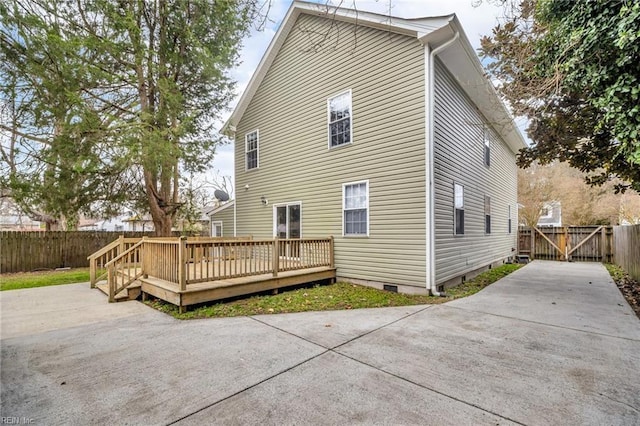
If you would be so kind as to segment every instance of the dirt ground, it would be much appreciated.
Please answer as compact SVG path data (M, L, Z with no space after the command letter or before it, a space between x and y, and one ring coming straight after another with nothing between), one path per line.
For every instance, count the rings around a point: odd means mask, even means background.
M633 280L629 275L625 275L622 279L615 281L618 287L640 320L640 282Z

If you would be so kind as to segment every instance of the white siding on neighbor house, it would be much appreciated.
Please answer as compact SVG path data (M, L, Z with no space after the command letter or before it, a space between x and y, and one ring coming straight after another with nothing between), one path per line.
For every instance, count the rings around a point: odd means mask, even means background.
M212 222L222 222L223 226L223 232L222 237L234 237L234 207L232 203L229 203L227 208L217 212L210 216Z
M358 26L354 37L354 26L326 18L302 14L287 38L236 128L235 161L237 197L237 234L265 238L273 238L273 205L301 201L302 237L334 236L337 273L339 277L421 287L425 286L425 270L424 65L423 48L416 39L384 31ZM342 237L342 193L343 183L369 181L369 237ZM327 99L348 90L352 92L352 144L328 149ZM257 129L260 135L260 169L244 171L244 134ZM329 33L325 46L314 53L309 37L314 34ZM261 203L262 195L270 202L266 206Z
M499 137L492 127L464 93L459 85L438 60L435 67L435 139L434 146L435 216L436 232L435 239L436 283L442 283L511 255L517 241L517 170L515 162L515 155ZM464 235L454 235L454 182L464 186ZM487 126L491 129L490 166L485 166L483 129ZM485 234L484 209L485 194L491 197L491 234ZM508 234L508 221L509 205L511 205L512 233Z

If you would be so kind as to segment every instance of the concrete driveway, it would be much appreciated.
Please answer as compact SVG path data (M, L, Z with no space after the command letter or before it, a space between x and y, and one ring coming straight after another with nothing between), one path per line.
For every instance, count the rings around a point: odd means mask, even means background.
M61 301L52 288L1 292L0 299L2 325L1 415L36 424L446 424L546 424L640 425L640 323L600 264L545 262L536 261L474 296L441 305L184 321L177 321L135 302L108 305L104 296L84 285L62 286L68 297Z

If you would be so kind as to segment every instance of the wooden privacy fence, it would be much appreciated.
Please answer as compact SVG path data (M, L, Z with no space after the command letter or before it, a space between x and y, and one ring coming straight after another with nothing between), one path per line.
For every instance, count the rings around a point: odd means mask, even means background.
M563 227L519 227L518 254L527 255L532 259L569 261L581 261L612 262L614 251L612 226L567 226Z
M615 254L614 259L616 264L620 266L632 277L636 280L640 281L640 225L633 225L631 226L617 226L613 227L614 245L614 250Z
M65 267L86 267L89 263L86 257L117 239L122 235L129 238L135 237L140 238L151 233L135 232L74 231L27 231L23 232L4 231L0 233L0 273L23 272L45 269L51 269Z

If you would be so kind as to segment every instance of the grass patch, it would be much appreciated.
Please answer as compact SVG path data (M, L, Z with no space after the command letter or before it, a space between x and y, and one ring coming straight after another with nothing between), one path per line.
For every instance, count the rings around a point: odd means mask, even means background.
M0 291L41 287L85 282L89 282L89 268L78 268L74 269L61 271L47 271L9 274L0 274Z
M495 268L485 271L474 278L456 287L447 290L446 293L449 299L457 299L470 296L478 292L498 280L521 268L524 265L518 264L505 264Z
M441 303L446 302L445 298L422 295L409 295L397 293L341 282L329 285L317 285L313 287L301 288L283 292L276 295L258 295L247 298L201 306L180 314L176 306L159 300L148 301L147 304L178 319L186 319L243 316L313 311L342 310Z
M627 274L626 273L622 268L617 265L613 264L605 263L604 265L607 270L615 282L618 283L624 280Z
M520 268L523 265L503 265L497 268L487 271L458 287L447 291L447 297L435 297L423 295L410 295L392 292L346 283L339 283L328 285L317 285L313 287L300 288L282 292L276 295L259 295L228 301L215 302L190 308L186 313L180 314L177 306L155 299L145 302L150 306L160 311L168 314L178 319L189 319L244 316L314 311L342 310L444 303L451 300L471 295L499 279Z

